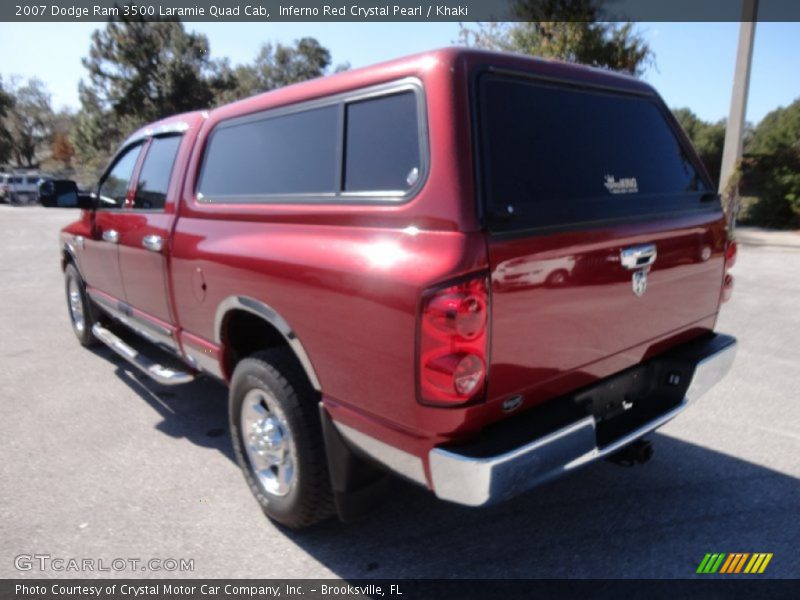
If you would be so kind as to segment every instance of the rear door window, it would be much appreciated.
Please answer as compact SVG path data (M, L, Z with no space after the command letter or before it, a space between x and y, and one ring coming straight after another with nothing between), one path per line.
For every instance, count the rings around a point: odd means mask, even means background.
M134 201L134 209L164 209L165 202L171 175L182 137L175 135L170 136L153 138L149 147L140 171Z
M546 83L514 77L483 75L479 84L479 139L485 201L491 215L512 213L513 217L494 223L500 229L550 227L708 207L700 200L709 190L666 118L660 104L653 97Z

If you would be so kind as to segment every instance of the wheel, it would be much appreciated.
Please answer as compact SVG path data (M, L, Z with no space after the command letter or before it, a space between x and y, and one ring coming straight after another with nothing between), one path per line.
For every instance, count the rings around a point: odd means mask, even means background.
M73 330L81 345L87 347L93 345L96 341L91 329L96 321L92 307L86 293L84 284L76 267L71 263L66 266L64 274L67 303L70 320Z
M232 376L230 388L230 426L235 456L249 486L268 517L290 528L302 529L329 517L334 513L333 496L329 477L316 396L292 354L286 349L273 349L256 353L238 363Z
M558 287L562 286L566 284L568 280L568 271L560 269L549 274L546 280L546 285L553 287Z

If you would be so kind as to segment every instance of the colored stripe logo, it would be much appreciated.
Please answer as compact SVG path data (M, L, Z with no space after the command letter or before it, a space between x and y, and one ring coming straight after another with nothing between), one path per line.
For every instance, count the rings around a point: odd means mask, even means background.
M773 557L773 553L707 553L697 568L696 574L759 574L764 573L767 566Z

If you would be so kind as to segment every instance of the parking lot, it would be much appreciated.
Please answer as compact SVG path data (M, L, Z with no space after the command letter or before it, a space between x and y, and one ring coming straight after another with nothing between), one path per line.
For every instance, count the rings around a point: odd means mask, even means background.
M140 572L105 573L110 576L413 578L622 577L691 577L706 552L774 552L764 577L800 577L800 399L800 245L791 234L745 234L735 269L736 285L733 299L723 308L717 328L739 338L739 352L732 373L706 397L651 437L656 453L648 465L628 469L601 462L493 509L470 509L441 502L425 491L397 481L391 500L378 511L349 526L333 520L306 532L291 532L275 526L261 514L232 458L226 424L226 389L210 380L199 380L182 387L163 388L131 371L107 349L82 350L69 327L59 262L58 229L78 216L76 211L0 205L0 389L3 403L0 424L0 577L55 577L88 575L74 572L18 571L13 558L23 553L66 558L194 559L194 571L182 573Z

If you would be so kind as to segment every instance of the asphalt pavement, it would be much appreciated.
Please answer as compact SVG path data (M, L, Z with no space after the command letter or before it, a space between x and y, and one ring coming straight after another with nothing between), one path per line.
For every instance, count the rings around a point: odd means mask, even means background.
M0 205L0 457L0 577L161 576L195 577L364 578L691 577L707 552L769 552L775 555L762 577L800 577L800 400L800 235L743 231L733 299L723 307L717 330L735 335L741 344L733 370L721 384L652 437L655 456L646 466L625 469L602 461L493 509L470 509L438 501L429 492L398 482L387 504L355 524L345 525L333 520L306 532L291 532L274 525L261 514L232 458L226 424L226 389L205 378L181 387L164 388L131 371L107 349L85 350L78 345L69 326L59 262L58 229L78 216L75 211ZM192 571L41 571L18 556L47 555L54 559L91 559L108 567L115 558L193 560Z

